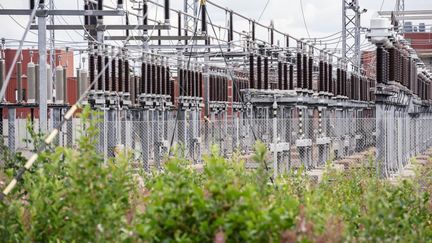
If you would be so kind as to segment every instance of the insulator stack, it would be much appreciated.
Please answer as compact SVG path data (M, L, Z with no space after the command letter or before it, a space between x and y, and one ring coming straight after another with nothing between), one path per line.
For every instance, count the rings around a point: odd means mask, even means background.
M265 57L264 60L264 85L263 89L269 89L269 61L268 57Z
M145 80L146 88L146 92L147 94L151 94L152 93L152 89L153 83L151 77L152 67L151 63L146 62L146 76ZM181 86L180 90L182 90L183 86ZM183 78L183 76L180 77Z
M117 84L117 88L118 92L123 92L124 73L124 69L122 57L119 57L117 61L118 63L118 76L117 80L118 80Z
M22 63L23 62L19 61L16 63L17 73L17 103L19 103L23 101L23 97L22 80Z
M108 67L105 68L104 77L105 81L104 88L105 86L104 90L106 91L110 91L110 71ZM110 59L108 56L105 56L104 63L104 65L108 65L111 64Z
M289 66L289 90L294 90L294 66L295 65L291 64Z
M159 94L159 96L162 92L161 91L162 76L161 75L161 67L158 63L156 66L155 64L156 70L156 80L155 84L156 84L155 94Z
M36 86L35 95L35 103L39 103L39 85L40 87L39 82L40 84L39 80L39 76L40 72L39 64L35 64L35 88Z
M168 78L167 82L168 80L167 87L168 91L168 95L172 96L171 97L171 101L174 101L175 97L175 90L174 79L171 79L169 75L170 74L169 67L167 67Z
M47 65L47 102L50 103L53 101L53 79L52 74L51 67L48 63Z
M288 75L289 77L288 65L289 64L285 63L283 65L283 88L284 90L288 90L289 88L289 84L288 77L289 79Z
M28 63L27 68L27 82L28 98L27 96L28 103L35 103L36 85L36 74L35 65L32 61ZM0 74L0 77L2 77L2 74ZM1 89L1 84L0 87ZM0 68L1 70L1 66Z
M400 54L395 52L397 52L395 48L390 48L389 51L389 80L398 82L400 81L398 75L399 74L398 69L398 54Z
M328 85L328 65L326 61L324 61L323 65L324 71L323 75L324 85L323 83L324 92L328 92L329 91L328 88L329 88Z
M337 68L336 73L336 95L342 95L341 88L342 87L341 80L341 72L340 68Z
M313 90L313 57L309 57L308 66L308 83L307 87L309 90Z
M130 92L130 70L129 61L126 59L124 62L124 83L123 81L124 87L123 91L126 93Z
M179 70L178 76L179 80L179 84L180 96L185 96L185 88L184 75L184 71L181 67Z
M385 83L386 83L385 76L386 76L385 73L384 67L386 59L384 51L384 48L380 46L378 46L376 50L376 79L378 84Z
M346 97L348 97L347 88L347 74L345 69L342 69L341 72L342 76L341 74L342 80L342 86L341 91L342 89L342 95Z
M60 65L56 67L55 73L56 71L56 81L55 85L56 101L57 104L63 104L64 100L64 92L63 94L64 88L64 83L65 83L63 79L64 77L63 73L63 69Z
M191 96L193 96L193 88L194 90L193 81L193 71L189 69L187 71L187 88L188 86L187 92L187 96L193 97Z
M103 68L103 57L100 55L98 55L97 60L97 85L96 90L100 90L99 91L103 90L103 76L101 75L100 74Z
M166 67L163 62L161 66L161 94L163 95L167 95L168 93L166 87L167 89L167 82L166 78L167 74L166 71Z
M278 88L279 90L283 90L283 66L281 61L279 61L278 64Z
M302 73L303 78L302 87L304 89L308 89L308 66L307 68L308 59L306 54L304 54L303 57L303 64L302 68L303 74Z
M199 97L203 97L203 90L202 92L203 86L203 74L200 70L199 74L198 87L198 95Z
M323 92L324 90L324 63L321 59L319 62L319 69L318 86L318 90L319 92Z
M254 55L252 54L250 54L249 59L249 85L251 89L254 89L255 87L255 74Z
M141 78L140 93L143 94L147 93L147 63L143 62L141 64Z
M5 77L5 61L2 57L0 60L0 89L4 88L3 87L3 85ZM1 103L1 99L0 101Z
M153 94L157 94L157 89L158 89L157 85L156 74L156 65L153 63L149 64L151 65L150 82L151 84L152 82L152 86L151 93Z
M334 89L333 80L333 66L330 62L328 65L328 75L329 83L328 81L329 85L329 92L334 94L335 93Z
M262 65L261 56L258 56L257 59L257 89L261 89L263 88L262 85Z
M200 74L199 70L196 70L195 73L195 97L199 97L201 96L200 93L201 86L200 85Z
M166 74L165 78L166 86L166 95L170 95L171 93L171 86L170 88L171 82L171 78L170 67L168 66L166 66L165 70Z
M111 61L111 88L111 92L117 92L117 62L118 62L116 58L112 58Z
M296 61L297 67L296 65L297 78L296 87L298 88L302 88L302 57L301 53L297 53L297 57Z
M89 85L88 78L88 71L85 69L81 69L79 73L80 73L79 84L79 97L80 97L85 94L86 90L87 90Z

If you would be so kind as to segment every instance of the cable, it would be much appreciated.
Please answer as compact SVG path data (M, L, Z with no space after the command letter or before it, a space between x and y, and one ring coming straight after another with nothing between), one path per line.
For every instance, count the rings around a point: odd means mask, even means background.
M271 0L267 0L267 4L266 2L265 6L262 11L258 19L258 21L260 21L264 13L267 8L270 1Z
M308 38L310 38L310 35L307 25L304 12L303 7L303 1L301 0L299 0L300 2L301 11L302 15L305 28L307 32Z

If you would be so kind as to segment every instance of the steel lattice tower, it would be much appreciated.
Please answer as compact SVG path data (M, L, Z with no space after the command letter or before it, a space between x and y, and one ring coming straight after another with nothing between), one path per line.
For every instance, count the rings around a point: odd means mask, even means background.
M359 0L342 0L342 58L347 62L352 63L355 72L359 72L361 70L359 68L361 63L360 44L360 39L361 35L360 31L361 27L360 17L361 13L359 5Z

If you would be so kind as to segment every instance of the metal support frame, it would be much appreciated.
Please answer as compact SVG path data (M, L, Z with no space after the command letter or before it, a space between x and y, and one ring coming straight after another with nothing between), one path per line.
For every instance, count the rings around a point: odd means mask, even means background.
M360 20L361 13L360 11L359 0L342 0L342 56L343 60L353 63L353 69L356 73L360 73L361 56L360 51L360 39L361 35L360 31L361 27L361 18ZM348 38L352 38L354 40L348 40Z

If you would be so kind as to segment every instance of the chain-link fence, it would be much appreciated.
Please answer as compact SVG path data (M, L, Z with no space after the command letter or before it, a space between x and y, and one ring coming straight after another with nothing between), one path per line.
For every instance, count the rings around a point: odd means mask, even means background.
M201 163L202 155L210 153L212 146L217 145L222 155L228 157L235 153L240 155L247 160L254 151L254 144L261 140L269 149L269 160L274 162L271 167L277 173L283 173L290 169L302 167L307 169L322 168L329 161L340 161L365 151L377 150L377 167L385 177L396 172L409 163L410 158L424 151L432 145L432 119L423 117L402 117L391 119L361 118L341 118L301 117L286 119L251 119L240 116L223 116L215 117L211 120L203 119L190 119L194 116L188 116L183 119L176 119L162 112L155 111L139 116L133 116L126 112L120 113L104 112L97 118L102 122L98 123L99 134L97 147L99 152L103 153L106 159L115 156L117 150L124 150L131 154L133 164L146 170L160 169L170 151L176 150L182 156L196 163ZM2 126L4 142L12 151L30 151L34 149L28 129L28 120L16 118L13 122L4 120ZM63 146L73 146L80 135L80 130L86 129L86 124L82 124L79 119L74 119L63 125L56 144ZM38 129L38 119L33 121L34 130ZM247 161L249 166L255 166L251 161ZM55 119L49 126L56 126Z

